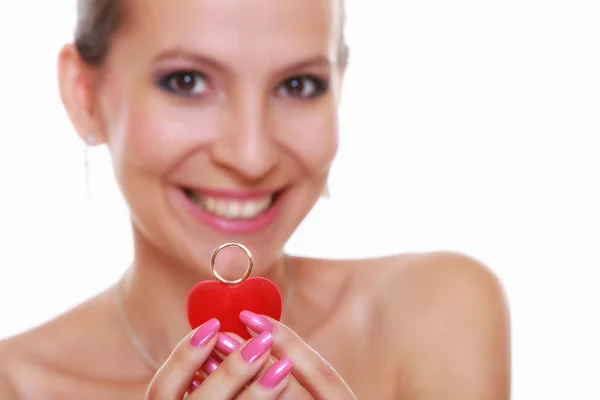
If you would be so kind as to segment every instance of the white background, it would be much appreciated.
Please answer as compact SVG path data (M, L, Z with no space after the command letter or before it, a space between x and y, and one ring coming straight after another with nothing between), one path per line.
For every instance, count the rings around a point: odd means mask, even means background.
M600 400L600 329L599 325L600 211L598 140L600 136L600 15L598 1L563 0L439 1L348 0L348 39L351 46L351 60L343 102L341 148L332 173L331 199L320 202L289 243L290 253L332 257L372 256L407 251L450 249L468 253L489 265L503 281L511 306L513 329L514 399ZM97 292L118 278L131 258L131 241L126 209L115 186L105 150L91 152L92 202L86 200L82 145L74 133L59 102L56 79L56 56L60 46L70 39L74 22L74 0L1 1L0 7L0 337L11 335L43 322Z

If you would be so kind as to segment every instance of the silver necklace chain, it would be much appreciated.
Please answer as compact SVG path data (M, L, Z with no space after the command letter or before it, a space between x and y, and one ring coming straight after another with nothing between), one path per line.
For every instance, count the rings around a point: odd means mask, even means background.
M134 330L130 322L125 309L124 298L124 288L125 280L123 275L118 285L116 292L116 304L120 322L131 344L147 367L151 369L154 373L163 365L153 358L146 349ZM282 319L284 318L286 309L285 305L288 304L288 299L291 294L293 287L287 289L284 298L282 314ZM284 272L288 274L288 257L284 253Z
M133 346L140 357L149 368L154 372L158 371L162 363L157 362L147 351L131 325L125 309L124 300L124 284L125 280L123 276L118 286L116 295L117 307L120 321L130 342Z

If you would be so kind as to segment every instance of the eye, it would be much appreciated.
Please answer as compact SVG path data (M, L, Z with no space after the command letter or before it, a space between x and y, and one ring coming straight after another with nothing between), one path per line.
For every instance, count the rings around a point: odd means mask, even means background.
M163 88L176 94L187 96L195 96L202 95L208 88L208 83L206 78L204 75L197 72L189 71L182 71L170 74L161 79L160 84Z
M285 81L278 87L277 92L279 96L288 96L305 99L315 98L323 94L327 89L327 82L320 78L312 76L299 76L290 78Z

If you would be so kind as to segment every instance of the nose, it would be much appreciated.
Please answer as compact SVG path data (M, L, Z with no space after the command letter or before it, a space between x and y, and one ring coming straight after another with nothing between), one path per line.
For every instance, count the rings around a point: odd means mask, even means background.
M274 135L275 128L270 125L266 101L247 93L246 95L237 97L234 101L229 102L222 115L221 132L211 148L211 155L214 163L222 167L229 169L245 179L256 181L269 175L275 168L278 163L280 155Z

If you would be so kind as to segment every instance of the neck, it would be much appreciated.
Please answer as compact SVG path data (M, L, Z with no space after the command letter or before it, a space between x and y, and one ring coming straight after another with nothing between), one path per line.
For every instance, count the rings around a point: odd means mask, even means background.
M123 278L122 286L116 290L122 290L122 305L126 321L139 344L158 365L162 364L168 357L175 346L190 330L186 315L187 296L195 284L201 281L214 279L207 264L193 269L182 267L181 262L162 253L139 233L134 231L135 249L135 256L133 264ZM290 281L284 272L283 263L279 259L265 271L262 275L274 282L285 296Z

